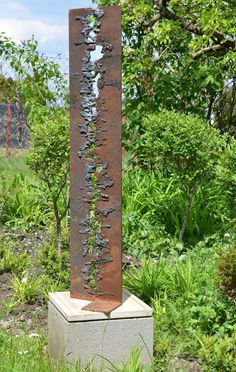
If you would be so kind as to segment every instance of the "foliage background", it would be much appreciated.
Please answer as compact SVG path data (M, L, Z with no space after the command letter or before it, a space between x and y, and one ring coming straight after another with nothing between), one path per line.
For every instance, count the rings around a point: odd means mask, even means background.
M235 28L233 17L235 7L233 1L145 0L100 0L99 5L121 5L123 12L123 78L124 82L123 129L124 156L123 163L123 252L133 264L124 266L124 283L133 292L153 307L155 323L155 351L151 370L170 371L174 368L186 370L192 360L204 371L235 371L236 326L235 317L235 147ZM68 163L69 151L67 83L57 64L39 55L35 39L17 45L5 35L0 34L0 54L17 73L17 79L9 82L1 76L1 85L7 94L11 93L24 107L31 129L31 148L29 154L16 154L8 159L0 158L0 218L3 236L0 245L0 278L7 278L10 296L0 311L6 319L14 313L16 318L21 306L38 306L44 309L49 291L68 289L69 283L69 260ZM44 352L45 341L30 344L22 336L17 343L8 332L0 329L0 352L4 353L8 364L14 366L20 357L19 370L25 368L19 348L28 348L29 355L38 350L34 364L50 370L50 362ZM5 228L10 228L10 237L18 229L26 235L39 230L49 237L38 249L28 254L19 251L15 238L5 239ZM143 370L137 353L133 353L129 366L134 370Z

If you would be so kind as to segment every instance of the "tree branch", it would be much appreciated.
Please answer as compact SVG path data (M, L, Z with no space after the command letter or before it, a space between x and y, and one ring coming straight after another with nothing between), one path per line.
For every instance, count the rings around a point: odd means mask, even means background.
M195 60L199 58L205 54L212 51L218 51L226 49L233 48L233 50L236 46L236 42L231 43L231 40L226 40L224 43L220 44L214 44L208 47L206 47L200 50L193 55L193 57Z
M63 177L62 182L56 195L56 199L58 199L63 189L66 184L69 171L69 167L68 166L64 172L64 179Z
M66 215L67 212L70 206L70 198L68 198L68 200L64 210L59 218L60 222L61 222Z
M148 29L152 28L156 22L163 18L179 22L180 26L191 33L202 36L204 35L204 31L190 20L187 20L183 17L178 15L171 10L167 9L169 1L165 0L158 1L159 13L153 17L150 21L144 24ZM198 58L204 54L210 51L215 51L232 48L235 49L236 43L235 39L230 39L223 33L216 30L212 30L212 35L215 39L217 43L203 49L198 52L194 55L194 59Z
M144 23L144 26L148 27L149 29L153 27L156 22L162 18L162 16L159 12L157 15L152 18L149 22Z

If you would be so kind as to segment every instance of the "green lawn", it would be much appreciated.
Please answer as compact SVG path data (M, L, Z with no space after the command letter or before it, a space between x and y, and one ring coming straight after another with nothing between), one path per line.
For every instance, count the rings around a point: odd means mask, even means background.
M12 179L15 175L19 175L21 173L28 177L30 177L34 176L33 172L30 170L26 163L26 157L27 151L23 150L11 150L10 149L8 158L6 158L5 149L0 149L0 173L4 172L7 175L12 177Z

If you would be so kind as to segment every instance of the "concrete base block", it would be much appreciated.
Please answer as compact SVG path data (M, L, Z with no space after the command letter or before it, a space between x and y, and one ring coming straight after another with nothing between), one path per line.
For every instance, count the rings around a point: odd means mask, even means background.
M89 301L75 299L71 299L69 292L61 292L51 293L49 297L49 317L48 321L49 335L49 354L55 360L62 360L69 363L79 362L83 365L92 360L100 368L106 369L107 364L104 358L106 358L113 363L127 362L130 356L130 352L134 347L138 346L141 351L141 362L148 365L151 361L149 357L153 355L153 326L152 309L135 296L123 288L123 304L109 314L100 313L81 310Z

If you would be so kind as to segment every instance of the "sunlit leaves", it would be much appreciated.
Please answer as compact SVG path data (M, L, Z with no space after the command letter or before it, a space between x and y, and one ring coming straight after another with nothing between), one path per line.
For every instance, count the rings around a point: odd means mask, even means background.
M126 144L132 138L137 138L136 134L142 130L140 123L143 116L148 112L159 111L164 108L177 110L186 113L191 112L197 114L211 122L215 119L221 95L227 82L233 79L235 67L235 54L231 48L219 51L209 50L202 53L198 59L194 60L194 55L203 49L221 41L217 40L215 31L227 39L235 35L234 8L231 1L195 0L170 0L166 8L174 17L161 13L160 2L148 0L125 1L96 0L97 5L121 5L122 9L123 51L123 74L124 112L127 119L124 128L124 139ZM196 32L191 32L191 27L195 28ZM152 19L157 19L152 24Z

